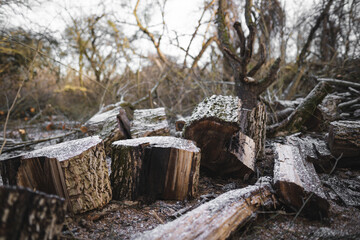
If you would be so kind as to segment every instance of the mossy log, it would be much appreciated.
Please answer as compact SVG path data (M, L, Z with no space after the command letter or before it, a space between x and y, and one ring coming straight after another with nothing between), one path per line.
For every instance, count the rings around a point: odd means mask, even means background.
M164 225L161 225L154 229L132 237L137 240L174 239L190 240L193 239L226 239L233 232L241 226L245 224L256 215L256 211L261 208L267 208L275 206L274 198L272 193L270 183L266 181L260 182L255 185L240 189L229 191L189 212L177 219Z
M166 136L170 135L170 129L168 124L166 115L165 108L156 108L154 109L138 109L134 111L133 121L131 123L131 136L134 138L144 137L151 136Z
M288 206L296 211L302 210L303 213L311 218L315 218L319 219L328 215L329 204L323 191L321 183L312 163L305 160L301 155L299 149L295 146L276 143L275 146L276 152L274 170L274 179L275 189L280 199Z
M339 163L348 167L353 166L360 166L360 160L359 162L360 154L360 120L356 121L336 121L330 123L328 141L331 153L336 157L343 156Z
M0 186L0 239L6 239L10 240L14 239L58 239L58 236L61 232L65 218L66 210L66 205L64 199L58 197L53 195L48 195L44 193L35 192L25 188L12 186Z
M96 114L92 117L84 124L83 129L91 135L98 135L104 142L106 153L110 156L111 149L111 145L114 141L131 138L130 129L130 122L127 116L126 112L122 107L118 106L113 106L113 108L105 108L101 111Z
M209 170L213 173L219 175L234 174L240 177L245 177L254 172L255 158L261 155L264 149L265 135L266 114L264 106L260 103L256 108L249 110L242 107L241 100L236 97L228 96L214 96L207 98L196 107L192 115L187 122L184 131L184 138L195 141L202 151L202 156L201 165Z
M0 161L1 173L4 184L16 185L38 190L50 194L55 194L66 199L69 210L73 213L80 213L101 207L110 201L111 197L111 189L104 148L102 141L98 136L94 136L62 143L36 150L25 155L6 160Z
M184 199L194 197L197 191L199 175L200 159L200 151L192 141L172 137L160 136L155 137L148 137L117 141L113 143L113 148L111 172L111 180L113 191L113 198L119 200L123 199L138 200L143 200L149 202L159 199L163 199L184 200Z

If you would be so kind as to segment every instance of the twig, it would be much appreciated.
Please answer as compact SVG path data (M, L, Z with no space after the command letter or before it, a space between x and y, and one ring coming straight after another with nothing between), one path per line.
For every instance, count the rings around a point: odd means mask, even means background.
M24 77L19 87L14 99L10 108L7 113L6 119L4 124L3 133L3 138L4 140L2 145L0 149L0 154L1 154L6 143L6 134L7 126L11 112L13 109L19 96L20 96L20 92L25 82L26 78ZM27 74L30 80L31 73L30 75L31 68L32 69L40 47L40 40L37 45L37 48L33 58L28 68Z

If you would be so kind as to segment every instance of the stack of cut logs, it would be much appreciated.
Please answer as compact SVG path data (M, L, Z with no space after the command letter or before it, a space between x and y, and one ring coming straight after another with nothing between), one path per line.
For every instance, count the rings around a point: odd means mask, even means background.
M24 239L26 235L47 239L55 238L60 233L66 212L76 214L103 207L112 199L121 200L139 200L149 204L157 199L172 200L183 200L196 197L198 187L200 167L210 174L214 175L238 177L246 182L255 171L255 161L264 155L266 120L265 106L260 103L253 109L244 109L238 97L222 96L212 96L201 102L186 121L182 119L177 123L177 130L182 132L185 139L168 136L170 132L164 108L135 110L131 124L124 109L116 105L112 108L98 113L85 124L88 132L96 135L47 147L16 157L0 161L1 176L5 186L0 187L0 237ZM186 214L174 221L134 237L141 239L183 239L206 238L223 239L229 236L233 231L253 217L258 209L273 207L278 203L277 199L291 209L297 210L302 209L304 214L313 218L320 218L328 214L329 204L323 190L315 169L328 169L333 166L325 164L334 157L345 153L348 158L360 157L360 122L348 122L340 121L331 123L329 138L330 152L325 141L318 139L309 139L298 134L287 137L285 142L274 144L275 153L274 179L263 177L254 185L228 192ZM109 173L106 160L106 156L111 156L111 173Z

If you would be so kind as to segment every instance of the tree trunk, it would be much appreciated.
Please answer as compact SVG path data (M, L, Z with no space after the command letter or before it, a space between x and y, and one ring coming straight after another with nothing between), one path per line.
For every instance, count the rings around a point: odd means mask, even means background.
M134 111L134 116L133 120L131 124L131 136L134 138L152 136L166 136L170 135L170 131L166 116L165 109L163 108L157 108L155 109L142 109Z
M98 136L94 136L62 143L36 150L25 155L10 159L0 161L2 178L5 184L16 185L38 190L50 194L55 194L66 199L69 210L73 213L80 213L101 207L110 201L111 197L111 190L103 143Z
M160 226L152 230L145 232L140 235L134 236L134 239L140 240L161 239L181 239L185 240L196 239L225 239L240 226L246 224L249 220L255 216L257 210L263 207L271 207L275 205L274 200L274 196L271 191L271 186L269 182L260 182L255 185L240 189L230 191L221 195L215 199L202 205L194 210L169 223Z
M160 136L158 137L149 137L118 141L113 143L113 147L111 179L113 190L113 198L118 200L125 199L136 200L140 199L149 202L159 199L183 200L189 197L194 197L197 191L199 174L200 160L200 151L192 141L171 137Z
M0 239L7 239L12 240L21 239L57 239L61 231L65 219L66 207L64 199L60 198L59 197L38 192L34 192L29 189L14 186L8 187L0 186L0 214L1 218L0 227Z
M316 173L312 163L306 161L301 155L298 148L294 146L281 144L278 143L275 145L276 153L274 169L274 180L276 192L280 196L282 201L288 206L292 208L296 211L302 210L303 213L312 218L322 218L328 215L329 204L323 190L318 176Z

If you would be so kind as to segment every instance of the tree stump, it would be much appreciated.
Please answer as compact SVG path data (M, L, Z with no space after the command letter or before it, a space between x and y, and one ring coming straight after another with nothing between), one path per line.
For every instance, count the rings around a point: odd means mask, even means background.
M139 109L134 111L134 115L133 120L131 124L131 136L134 138L144 137L151 136L166 136L170 135L170 129L166 117L165 108L156 108L154 109Z
M55 194L63 198L65 198L70 211L74 213L79 213L98 208L103 206L111 200L111 188L109 178L108 169L106 164L104 147L102 141L98 136L94 136L62 143L36 150L25 155L1 161L0 160L1 172L4 184L16 185L38 190L50 194Z
M130 131L130 122L128 118L124 109L119 106L115 106L111 109L106 108L102 111L99 112L92 117L84 124L83 129L91 135L96 135L100 136L100 138L104 140L104 143L107 155L110 155L111 149L111 144L115 141L122 139L126 139L131 138Z
M57 196L44 194L39 192L34 192L29 189L11 186L10 187L0 186L0 239L56 239L61 232L65 218L66 208L65 200Z
M305 160L301 155L298 148L294 146L276 143L275 145L276 151L274 170L274 178L275 188L278 194L286 205L292 208L296 211L303 208L303 213L312 218L319 218L326 217L328 214L329 204L323 191L321 183L312 163Z
M275 206L274 197L271 191L271 186L269 182L260 182L255 185L240 189L230 191L223 194L211 201L206 203L175 220L164 225L161 225L154 229L133 237L133 239L141 240L170 239L180 239L184 240L199 239L226 239L234 231L246 223L255 216L256 212L259 208L270 207Z
M351 158L359 160L360 154L360 120L356 121L338 121L330 123L329 136L328 141L331 153L336 157L341 156L348 159L342 159L339 163L342 162L343 163L349 159L349 163ZM360 165L360 161L354 161L356 162L358 167Z
M121 140L113 143L113 148L111 172L111 179L113 191L113 198L118 200L125 199L136 200L138 199L150 202L156 199L164 199L183 200L188 197L193 197L197 192L200 162L200 151L192 141L171 137L160 136L158 137L149 137L125 140Z
M242 103L237 97L227 96L214 96L207 98L196 107L186 125L184 129L184 134L185 138L195 141L202 151L202 156L201 165L211 171L211 173L220 175L233 174L245 178L254 171L255 161L256 155L260 155L264 147L265 133L266 115L264 106L260 104L255 108L251 110L242 108Z

